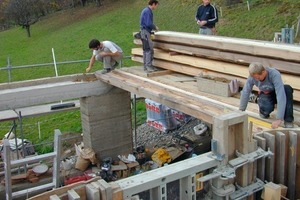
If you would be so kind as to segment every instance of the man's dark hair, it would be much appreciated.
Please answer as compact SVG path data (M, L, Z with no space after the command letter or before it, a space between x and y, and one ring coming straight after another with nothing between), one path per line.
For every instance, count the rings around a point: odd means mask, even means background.
M91 49L96 48L100 45L100 41L96 39L92 39L89 43L89 48Z
M158 1L156 0L149 0L148 5L151 5L156 4L154 5L158 4Z

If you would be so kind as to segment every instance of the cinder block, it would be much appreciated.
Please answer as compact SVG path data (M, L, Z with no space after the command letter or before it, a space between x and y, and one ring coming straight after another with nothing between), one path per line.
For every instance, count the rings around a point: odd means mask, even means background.
M230 81L226 79L222 78L215 77L209 76L199 75L201 76L197 77L197 86L200 91L204 92L221 96L227 97L231 96L231 91L230 93L229 85Z

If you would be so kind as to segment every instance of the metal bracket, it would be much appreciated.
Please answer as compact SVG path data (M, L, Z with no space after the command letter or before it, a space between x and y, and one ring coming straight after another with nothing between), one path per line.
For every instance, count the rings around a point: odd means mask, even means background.
M264 151L262 148L258 147L257 150L252 152L248 154L242 154L237 151L236 152L237 158L233 159L228 162L228 165L222 165L215 169L214 169L212 173L202 177L197 180L203 182L216 178L229 179L236 177L235 170L238 168L248 163L254 162L254 161L264 157L269 157L274 155L270 150L269 148L268 151ZM216 145L216 140L212 141L212 144Z
M236 176L235 171L235 169L227 165L228 166L221 166L215 169L214 169L212 173L205 176L199 178L198 181L203 182L216 178L226 179L233 178Z
M211 152L213 153L208 156L219 161L221 161L225 158L225 154L221 155L222 154L218 153L217 140L212 139L211 142Z
M242 187L236 184L235 183L237 190L230 195L230 199L233 199L238 200L243 199L263 189L264 187L264 182L259 179L256 179L256 182L251 184L252 185L245 186L247 187Z
M237 158L234 159L229 161L228 164L235 169L236 169L248 163L250 163L254 162L254 161L264 157L270 157L274 155L273 152L269 151L271 150L269 148L268 151L264 151L262 148L258 147L257 150L252 152L248 154L243 154L239 152L236 149L236 154Z

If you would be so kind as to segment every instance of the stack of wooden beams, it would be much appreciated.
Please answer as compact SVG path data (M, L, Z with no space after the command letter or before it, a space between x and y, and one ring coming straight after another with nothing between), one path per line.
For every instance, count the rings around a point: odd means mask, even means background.
M279 70L282 75L283 82L292 86L294 90L294 99L295 103L300 103L300 81L299 77L300 73L300 46L288 44L276 43L264 41L216 36L209 36L190 33L164 31L156 32L153 39L155 49L153 65L157 67L188 75L193 76L199 76L199 74L208 75L215 77L222 77L229 80L238 79L241 88L244 85L249 74L248 67L251 62L260 62L265 66L273 67ZM143 52L141 48L132 48L132 60L143 63ZM134 40L135 44L141 44L140 40Z

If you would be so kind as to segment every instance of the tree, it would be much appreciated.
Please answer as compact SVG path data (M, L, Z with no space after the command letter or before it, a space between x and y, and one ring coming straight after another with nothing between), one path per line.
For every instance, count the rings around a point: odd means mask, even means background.
M38 6L42 4L40 4L40 0L11 0L8 5L6 11L8 18L15 22L17 24L21 26L26 29L28 37L32 36L31 35L30 30L30 26L38 21L39 18L42 13L41 12L42 9Z
M4 30L9 27L8 23L6 22L5 13L6 8L8 4L9 0L0 0L0 30Z

